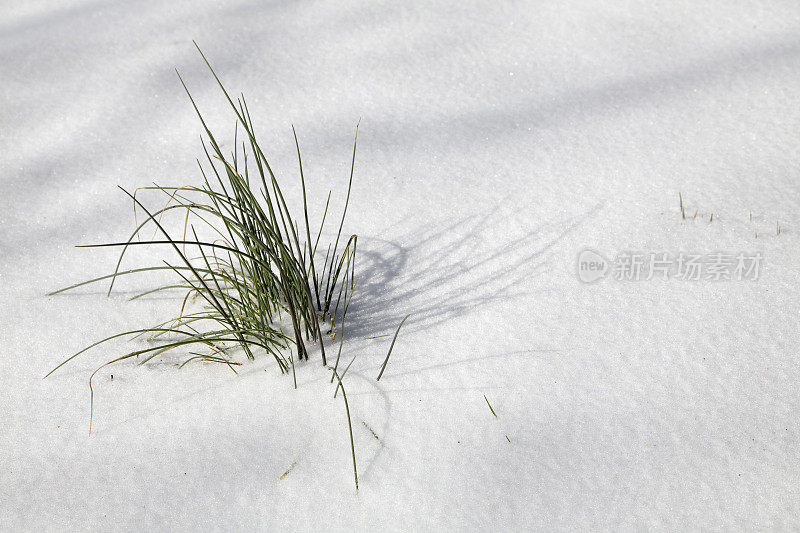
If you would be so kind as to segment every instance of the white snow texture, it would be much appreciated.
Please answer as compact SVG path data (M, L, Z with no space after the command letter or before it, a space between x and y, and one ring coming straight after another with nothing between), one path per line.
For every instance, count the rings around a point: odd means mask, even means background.
M392 2L353 0L297 2L119 2L43 0L0 6L0 378L0 529L8 531L439 530L799 530L800 522L800 5L795 1L665 1ZM346 377L361 485L354 489L345 410L316 351L297 370L298 390L264 353L232 374L225 366L199 363L176 369L181 352L143 366L128 362L103 368L95 378L93 435L88 436L90 373L132 346L124 340L91 350L46 379L42 377L63 359L100 338L174 317L182 298L175 293L128 301L135 291L156 286L159 276L127 277L107 299L103 283L49 298L48 291L113 271L118 249L76 249L73 245L125 240L134 226L131 204L116 186L200 184L201 127L173 69L180 72L226 151L232 149L233 117L191 40L199 43L229 91L246 95L261 143L292 205L302 201L291 124L301 140L313 224L320 221L328 190L333 189L331 213L342 212L355 126L361 118L354 184L344 232L359 234L359 283L342 358L355 361ZM578 279L576 257L589 247L613 264L622 252L683 254L762 254L758 279L615 279L615 270L592 284ZM138 247L124 262L126 269L174 258L170 249ZM397 323L409 313L382 380L374 381ZM143 201L159 208L162 197L142 194Z

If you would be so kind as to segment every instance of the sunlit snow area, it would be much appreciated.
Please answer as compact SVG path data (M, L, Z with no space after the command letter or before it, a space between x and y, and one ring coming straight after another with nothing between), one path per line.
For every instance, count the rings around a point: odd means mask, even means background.
M500 530L800 530L800 4L793 1L637 1L419 2L314 1L123 2L49 1L3 2L0 11L0 527L4 531ZM233 150L235 116L192 41L196 40L229 92L245 95L259 141L294 212L303 214L293 124L300 142L312 228L318 226L332 191L323 243L335 238L350 174L355 128L360 119L352 189L343 234L358 234L357 283L341 349L349 404L359 482L356 491L346 409L315 344L295 369L297 384L263 351L236 367L196 361L178 369L190 351L173 350L142 365L126 359L95 374L91 437L89 377L99 366L147 342L121 338L89 350L43 379L56 365L97 340L175 317L185 295L167 291L129 300L170 276L144 273L118 280L110 297L103 282L51 296L50 291L113 272L120 249L74 246L126 240L143 214L117 186L201 185L202 126L176 74L177 69L225 151ZM125 254L125 269L176 260L171 248L141 246ZM375 381L399 322L408 314L381 380ZM167 199L157 192L142 191L141 201L157 210ZM180 235L185 220L177 212L163 222ZM325 339L327 352L338 351L340 336Z

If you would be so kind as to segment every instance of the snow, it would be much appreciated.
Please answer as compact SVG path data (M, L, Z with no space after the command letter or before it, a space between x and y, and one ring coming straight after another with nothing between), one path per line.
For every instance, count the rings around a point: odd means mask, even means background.
M800 428L798 215L800 204L800 7L793 2L486 2L454 3L325 2L106 3L31 1L0 7L0 173L4 185L0 203L0 403L0 525L6 530L502 529L794 530L800 528ZM123 342L87 353L46 380L41 377L66 357L99 338L168 317L180 302L171 296L127 302L132 290L156 283L152 277L126 280L109 299L100 285L52 298L45 292L112 270L115 251L74 249L73 245L125 238L133 225L131 206L116 186L197 183L200 127L172 69L178 68L213 126L227 142L233 126L223 100L190 40L197 40L230 90L246 94L261 140L293 203L300 199L290 124L297 127L316 221L329 188L346 185L354 126L361 117L356 173L346 231L359 234L360 277L351 335L344 345L345 362L357 357L346 378L355 434L361 490L354 490L345 412L317 355L297 369L298 391L265 355L235 375L226 368L200 364L177 370L169 359L144 367L122 364L105 368L96 376L93 435L88 439L89 374L126 348ZM662 280L580 282L575 259L587 247L613 258L619 251L763 254L759 280L702 281ZM391 338L366 338L389 333L410 312L381 382L374 381ZM160 251L137 250L126 265L160 260ZM679 192L690 220L680 218Z

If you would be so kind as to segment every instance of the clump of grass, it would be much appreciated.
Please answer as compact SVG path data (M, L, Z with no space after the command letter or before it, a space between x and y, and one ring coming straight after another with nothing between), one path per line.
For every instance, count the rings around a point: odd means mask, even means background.
M93 415L92 379L101 368L135 358L141 365L170 350L187 349L189 355L180 366L195 361L222 364L235 371L234 351L252 360L255 350L262 349L273 357L282 374L291 368L296 389L295 362L309 359L309 344L319 344L322 365L328 365L321 324L329 320L334 336L338 320L343 330L346 314L355 286L355 265L357 238L354 234L339 249L353 181L358 130L356 125L347 191L335 241L329 245L320 269L317 251L331 202L329 193L322 219L312 238L301 152L293 126L304 212L300 224L290 210L280 186L255 133L253 122L244 96L232 99L198 46L199 51L236 118L233 152L224 153L180 75L180 80L205 132L204 149L206 162L197 161L203 180L200 186L147 186L132 192L119 188L133 201L134 211L141 210L146 216L125 241L81 246L121 248L114 273L86 281L50 293L57 294L91 283L109 280L109 295L118 277L154 271L167 271L175 275L175 281L138 294L133 298L168 290L181 289L186 292L177 316L161 323L112 335L96 342L61 362L48 375L88 350L114 339L148 336L153 345L124 354L101 365L90 377L90 434ZM173 251L173 259L147 267L119 270L126 252L134 246L159 246ZM162 223L163 215L173 210L186 215L180 238ZM166 206L152 211L137 196L143 189L165 195ZM355 478L358 487L354 445L349 408L341 376L334 370L347 412ZM143 231L155 229L154 237L146 238ZM194 310L189 301L200 301L203 305Z
M681 214L681 218L684 222L687 220L686 211L686 207L683 201L682 194L683 193L679 192L679 205ZM699 212L699 209L696 209L693 215L690 217L692 221L695 221L699 215L705 216ZM714 219L714 214L709 212L709 223L712 223ZM750 220L752 223L752 213L750 213Z

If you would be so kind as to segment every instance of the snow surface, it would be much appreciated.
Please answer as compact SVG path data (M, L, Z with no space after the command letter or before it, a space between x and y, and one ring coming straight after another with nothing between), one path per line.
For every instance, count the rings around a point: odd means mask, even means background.
M722 1L400 2L117 2L47 0L0 6L0 177L0 347L0 530L512 529L800 530L800 364L800 247L800 6L794 1L726 2ZM354 125L362 117L354 188L346 230L359 235L361 292L354 299L354 329L344 347L346 360L358 356L346 379L354 424L361 488L355 493L344 409L316 355L298 369L298 391L267 356L243 367L238 377L224 367L200 364L177 370L169 358L143 368L124 363L101 370L95 381L94 434L87 439L90 372L128 347L122 342L88 353L46 380L41 377L67 356L101 337L169 317L180 303L175 295L127 302L134 289L155 285L155 278L127 279L109 300L100 285L52 298L45 292L113 269L115 251L75 249L74 244L118 240L133 228L130 204L115 186L199 183L200 127L172 69L178 67L212 125L228 143L233 126L224 101L190 42L199 41L229 89L247 94L261 140L293 203L299 200L290 124L298 130L317 221L328 189L346 184ZM760 280L719 282L668 280L584 284L576 277L576 256L587 246L611 256L622 250L763 253ZM410 312L382 381L374 380L390 339L366 339L388 333ZM161 252L140 249L125 262L129 267L159 260ZM699 210L698 220L681 221L679 191L690 215Z

